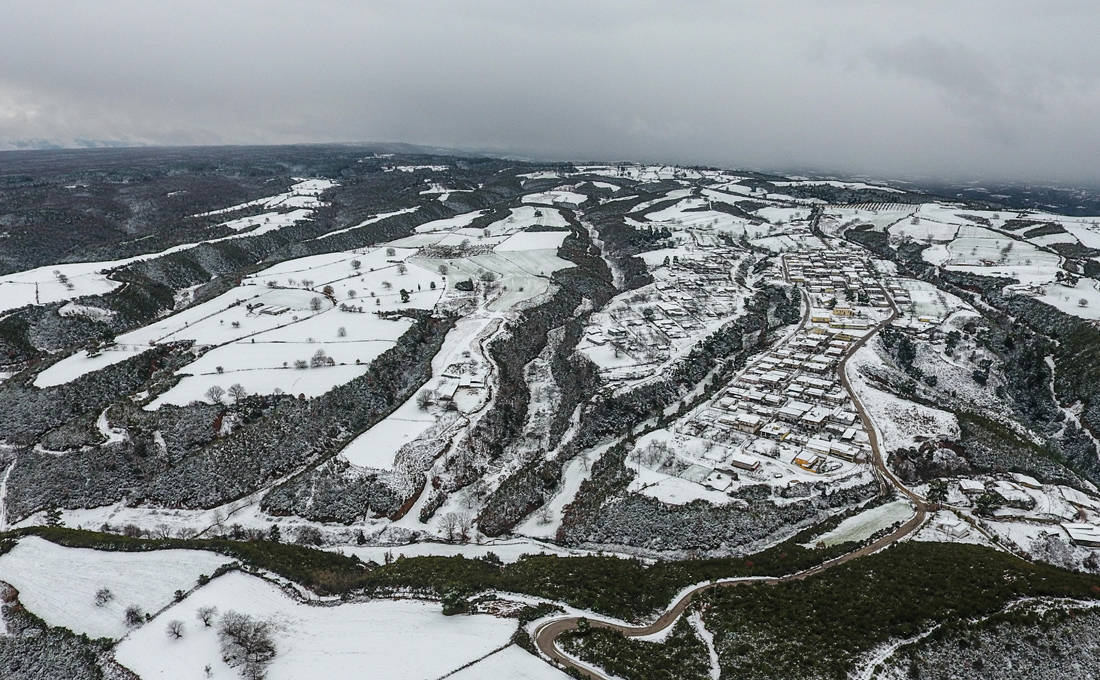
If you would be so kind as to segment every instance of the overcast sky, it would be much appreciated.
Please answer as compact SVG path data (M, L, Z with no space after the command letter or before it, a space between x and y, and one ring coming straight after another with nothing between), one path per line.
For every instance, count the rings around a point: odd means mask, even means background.
M481 148L567 158L646 159L778 169L801 167L883 176L928 175L1100 182L1100 3L1095 0L905 2L848 0L651 2L643 0L327 1L234 0L139 1L0 0L0 140L91 138L163 144L394 141Z

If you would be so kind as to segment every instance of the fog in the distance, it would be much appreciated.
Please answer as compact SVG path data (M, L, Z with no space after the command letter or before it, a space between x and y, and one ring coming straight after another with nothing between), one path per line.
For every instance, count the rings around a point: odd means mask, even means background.
M643 2L626 0L533 2L507 0L444 2L259 1L163 3L104 0L95 3L7 0L0 26L0 140L117 140L147 144L283 143L305 141L394 141L495 150L544 157L660 160L770 168L800 167L884 176L924 175L1100 183L1100 41L1095 40L1100 4L1088 1L863 2Z

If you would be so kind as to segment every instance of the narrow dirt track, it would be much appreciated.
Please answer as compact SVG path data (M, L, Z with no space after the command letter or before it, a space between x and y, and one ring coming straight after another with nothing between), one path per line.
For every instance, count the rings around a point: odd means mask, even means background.
M896 319L898 311L891 297L887 294L891 307L890 315L848 348L837 368L841 383L848 393L867 432L872 453L872 466L884 489L891 486L915 504L916 511L913 517L890 533L854 551L799 572L778 577L749 578L702 584L686 592L653 622L643 626L626 626L607 620L588 618L589 627L615 630L628 637L642 637L659 633L672 625L689 606L696 595L712 588L759 584L772 585L800 580L816 575L834 567L881 550L915 532L925 521L929 508L925 501L902 484L888 469L883 458L876 430L861 400L851 385L846 373L847 363L851 356L884 327ZM611 680L595 669L580 663L561 652L557 645L557 638L577 627L580 617L566 616L544 623L534 631L533 640L540 653L560 666L573 669L594 680ZM799 287L807 307L800 323L799 330L806 325L810 313L809 299ZM785 260L782 267L786 279L787 273Z

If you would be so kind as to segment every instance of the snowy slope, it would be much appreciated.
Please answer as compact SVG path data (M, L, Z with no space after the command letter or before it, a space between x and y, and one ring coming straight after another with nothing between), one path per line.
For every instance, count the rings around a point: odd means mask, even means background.
M276 654L266 676L270 680L301 680L312 677L327 680L374 678L378 680L420 680L439 677L483 656L506 643L517 626L514 621L483 615L443 617L438 604L411 600L358 602L333 606L312 606L296 602L275 586L259 578L235 572L216 579L129 636L117 649L116 660L145 679L186 680L207 677L217 680L237 680L240 675L221 660L215 627L205 628L194 616L198 607L215 606L221 614L231 610L274 622ZM165 633L166 622L177 619L186 623L184 638L173 641ZM209 663L212 674L204 675L203 668Z
M168 550L149 552L113 552L63 547L36 537L26 537L8 553L0 557L0 581L8 582L18 590L20 600L27 609L53 626L61 626L94 638L101 637L120 638L128 632L123 613L131 605L138 605L144 612L153 613L172 602L174 592L178 589L186 591L195 586L200 574L212 574L220 565L230 562L229 558L211 552L180 550ZM108 587L115 597L104 606L95 606L96 591Z

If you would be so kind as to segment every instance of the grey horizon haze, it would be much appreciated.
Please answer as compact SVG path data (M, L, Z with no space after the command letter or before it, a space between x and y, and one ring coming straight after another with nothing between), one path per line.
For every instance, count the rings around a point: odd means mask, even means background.
M634 159L779 169L800 167L873 176L1012 179L1100 184L1100 3L1078 0L893 3L858 0L670 3L645 0L412 2L194 0L184 3L120 0L85 2L2 0L0 31L0 141L102 139L141 144L277 144L298 142L397 141L559 158Z

